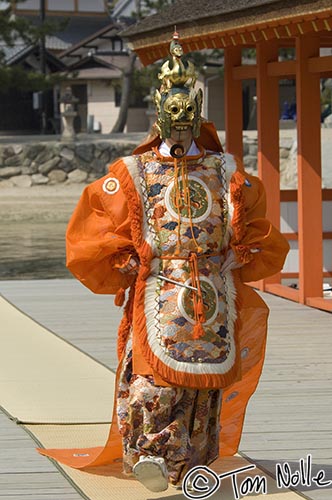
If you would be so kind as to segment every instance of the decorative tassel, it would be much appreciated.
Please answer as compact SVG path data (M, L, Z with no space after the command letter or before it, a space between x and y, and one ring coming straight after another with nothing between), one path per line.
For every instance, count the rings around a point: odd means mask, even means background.
M201 300L199 300L197 304L197 312L200 317L202 317L204 314L204 306ZM205 322L205 317L204 320Z
M205 332L203 327L201 323L199 322L197 322L194 327L193 332L193 338L194 340L198 340L203 336L205 335Z
M115 305L120 307L124 304L125 298L125 289L121 288L120 287L115 296L114 303Z

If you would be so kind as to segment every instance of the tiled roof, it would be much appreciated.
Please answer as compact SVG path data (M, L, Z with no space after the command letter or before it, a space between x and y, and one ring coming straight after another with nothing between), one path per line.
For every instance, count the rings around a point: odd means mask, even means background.
M108 22L108 24L97 31L89 34L89 36L85 37L81 37L76 43L71 45L67 50L61 54L61 57L64 57L68 55L72 55L76 50L83 48L90 43L94 42L94 44L101 42L107 38L116 37L123 28L121 24L117 25L117 24Z
M190 26L194 29L195 25L198 29L201 24L215 21L219 19L223 21L254 16L260 16L273 11L277 12L283 9L287 9L287 13L291 14L293 10L299 10L307 4L311 4L314 9L322 4L331 5L331 0L226 0L177 0L174 4L163 9L160 13L149 16L120 33L125 37L131 39L137 38L141 35L147 35L151 32L161 32L163 29L167 37L174 28L175 24L177 28L181 25ZM170 29L165 32L166 27Z
M173 26L178 24L178 22L195 22L197 19L210 18L217 14L228 14L236 11L267 4L276 3L276 0L202 0L198 1L192 0L179 0L171 6L165 8L159 13L147 17L128 29L124 32L126 36L137 35L135 34L143 33L171 25Z
M50 50L54 50L61 51L66 50L69 46L70 48L71 44L62 40L57 36L46 36L46 48Z
M61 41L69 45L75 44L81 40L95 33L110 24L110 18L107 16L69 16L65 17L61 16L52 16L47 17L47 20L53 22L60 22L67 21L67 24L62 31L58 31L55 35ZM39 21L38 16L30 16L26 15L25 17L32 22L38 25Z
M234 46L251 46L260 41L283 39L287 44L290 40L307 33L324 32L327 39L325 43L331 43L332 23L332 0L199 0L179 0L159 13L148 17L120 33L130 46L137 54L144 65L150 64L159 59L167 57L175 25L185 53L197 50L222 48Z
M21 40L17 40L15 45L13 47L9 47L4 44L0 44L0 50L4 53L5 59L5 63L9 65L14 63L16 59L21 58L24 54L29 52L32 50L32 46L25 43Z

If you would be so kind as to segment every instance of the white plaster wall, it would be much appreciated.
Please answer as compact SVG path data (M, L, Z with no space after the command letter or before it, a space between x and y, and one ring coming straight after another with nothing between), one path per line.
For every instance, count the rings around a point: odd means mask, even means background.
M118 117L119 107L115 107L115 95L114 88L110 85L109 81L96 80L88 82L88 116L93 115L95 120L101 124L101 133L105 134L110 133Z
M92 0L94 1L88 0L78 0L78 10L81 12L105 12L106 10L104 0Z
M48 10L53 11L74 11L75 5L73 0L49 0L48 3Z

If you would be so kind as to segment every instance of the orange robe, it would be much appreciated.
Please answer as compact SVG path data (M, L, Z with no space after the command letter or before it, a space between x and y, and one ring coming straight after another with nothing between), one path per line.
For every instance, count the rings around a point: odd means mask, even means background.
M116 304L123 303L125 290L130 288L129 296L119 330L118 345L119 362L118 377L120 372L122 355L128 338L132 334L133 348L133 364L135 373L143 375L152 374L157 385L174 385L201 388L224 388L221 414L220 455L233 455L238 449L246 406L257 385L263 364L265 348L268 308L256 292L243 283L261 279L274 274L281 269L289 248L288 244L278 231L265 219L265 192L260 180L244 172L242 164L231 155L222 155L225 166L226 191L225 196L228 200L228 218L227 235L220 250L225 259L229 250L233 251L239 267L228 271L228 301L233 307L229 322L232 326L232 360L221 369L221 364L193 363L192 367L185 363L168 362L168 357L159 349L154 347L151 330L147 325L149 318L147 303L149 298L147 290L156 279L150 275L156 268L153 238L149 229L149 215L138 166L147 161L146 153L151 144L138 148L136 156L121 159L112 164L107 175L90 185L85 189L69 224L67 234L67 265L71 271L81 282L95 293L116 294ZM82 450L38 450L42 453L73 467L80 468L111 463L122 456L121 439L117 431L116 409L114 407L111 431L105 447ZM139 257L140 265L138 277L120 271L133 255ZM203 169L213 168L221 160L204 152ZM189 166L199 159L189 158ZM205 141L209 147L212 141Z

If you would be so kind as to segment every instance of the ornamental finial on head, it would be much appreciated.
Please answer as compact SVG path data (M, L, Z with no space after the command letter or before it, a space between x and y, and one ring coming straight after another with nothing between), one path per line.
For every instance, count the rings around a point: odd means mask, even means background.
M171 61L166 61L162 66L158 78L162 81L160 91L156 90L155 99L158 115L157 125L159 130L159 135L163 139L171 136L171 127L182 124L193 127L192 128L194 138L199 136L201 121L202 93L201 88L196 92L194 88L197 78L197 76L194 65L191 61L185 62L182 61L183 49L179 41L179 35L175 30L170 46Z
M158 77L162 82L161 91L165 90L166 91L170 89L174 86L185 86L189 88L193 88L197 79L195 68L193 63L189 61L185 64L182 60L183 53L183 49L179 41L179 34L175 31L173 35L173 38L170 44L170 53L172 57L172 61L166 61L162 66Z

